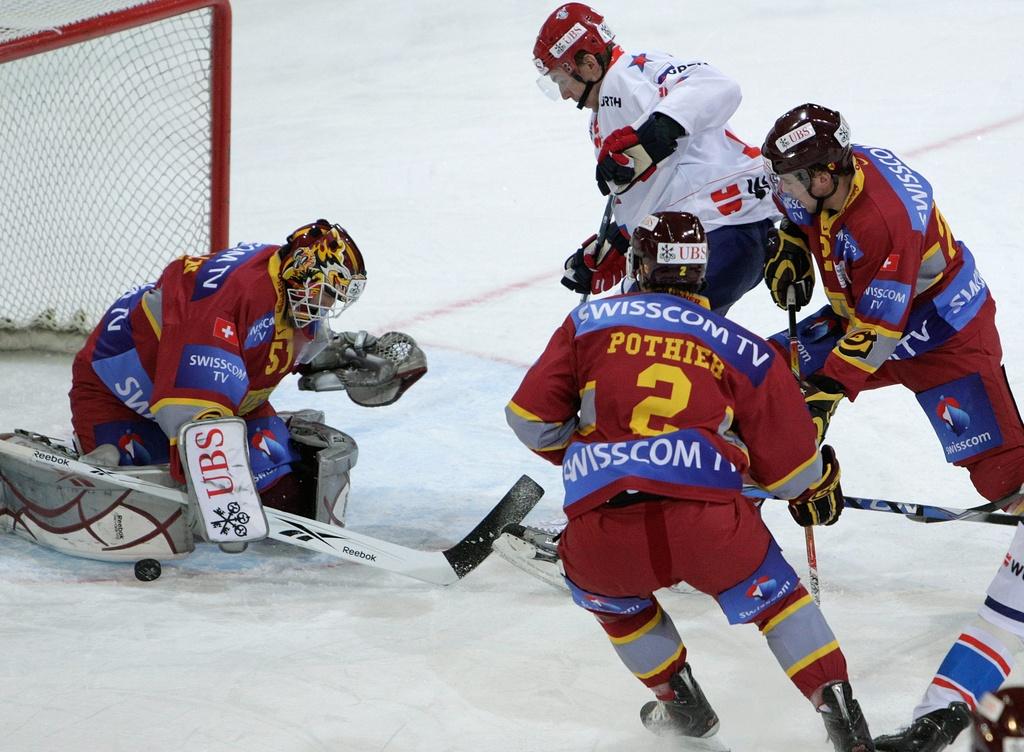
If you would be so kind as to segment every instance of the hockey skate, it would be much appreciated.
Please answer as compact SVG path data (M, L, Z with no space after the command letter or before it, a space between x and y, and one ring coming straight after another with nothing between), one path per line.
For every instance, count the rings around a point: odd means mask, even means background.
M558 554L556 536L560 530L516 524L506 527L492 545L492 549L512 565L563 592L568 590L562 573Z
M675 699L668 701L655 700L644 704L640 712L641 720L645 727L656 735L686 738L685 750L706 750L712 752L728 752L729 748L716 735L719 729L719 720L692 674L688 662L679 672L670 678L669 685L674 692Z
M965 703L953 702L946 708L933 711L917 719L907 728L895 734L881 736L875 739L876 751L881 752L938 752L954 742L958 735L971 724L971 715Z
M852 689L848 682L842 681L826 685L823 690L823 701L826 707L820 713L830 740L837 752L874 752L875 748L865 719L858 702L853 698Z

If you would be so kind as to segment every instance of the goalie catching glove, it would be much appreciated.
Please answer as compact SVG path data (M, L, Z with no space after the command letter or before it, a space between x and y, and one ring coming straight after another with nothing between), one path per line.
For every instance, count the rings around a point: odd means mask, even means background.
M800 496L790 500L789 511L796 522L803 527L815 525L831 525L837 521L844 507L842 491L840 485L840 467L832 446L824 445L820 450L823 465L820 479L807 488Z
M370 407L389 405L398 400L427 370L426 357L413 338L401 332L389 332L377 337L362 331L334 334L327 346L307 363L298 366L299 390L324 391L345 390L350 398L358 404Z
M654 173L658 164L674 152L678 144L678 139L686 135L685 129L669 116L656 111L637 130L630 126L613 131L604 140L598 158L596 178L600 192L606 196L611 192L621 194L629 190L635 183L647 180Z
M624 226L611 227L606 238L599 248L597 243L598 237L595 233L583 242L580 248L567 258L564 266L565 270L561 282L567 288L580 294L597 294L610 290L625 277L626 268L626 255L629 249L630 237Z

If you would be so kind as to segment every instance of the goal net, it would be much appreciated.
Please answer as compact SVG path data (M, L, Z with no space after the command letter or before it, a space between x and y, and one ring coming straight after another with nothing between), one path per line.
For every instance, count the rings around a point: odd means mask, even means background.
M135 285L154 280L170 260L183 254L203 254L227 246L227 222L230 74L230 8L227 0L149 0L2 0L0 8L0 322L5 347L77 347L116 297ZM58 338L45 337L46 331L71 335Z

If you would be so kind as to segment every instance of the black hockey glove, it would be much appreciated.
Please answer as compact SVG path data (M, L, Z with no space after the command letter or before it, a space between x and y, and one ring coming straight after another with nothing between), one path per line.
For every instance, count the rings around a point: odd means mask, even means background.
M799 496L790 501L789 511L796 522L803 527L835 524L844 508L842 491L840 485L840 466L831 446L825 445L820 448L823 467L822 477L809 487Z
M828 377L820 375L812 375L800 383L801 390L817 432L817 441L819 446L824 439L831 419L835 412L840 401L846 396L844 387L838 382Z
M598 158L596 178L600 192L606 196L613 191L617 194L624 193L637 182L647 180L655 171L657 164L674 152L677 147L678 139L686 135L685 129L670 117L661 113L653 113L638 129L628 126L614 131L604 139Z
M790 286L794 287L796 308L801 308L809 303L813 289L815 276L812 259L805 235L799 227L787 219L783 219L778 229L770 231L767 245L764 278L775 304L783 310L787 310L787 293Z
M610 290L625 277L626 255L629 249L630 236L623 225L617 227L613 224L608 230L606 238L599 249L597 245L597 234L592 235L584 241L580 248L567 258L564 266L565 270L561 281L564 286L580 294L597 294Z
M582 295L590 295L593 271L585 265L583 258L585 248L581 247L567 258L564 264L564 270L561 280L561 284L570 290Z

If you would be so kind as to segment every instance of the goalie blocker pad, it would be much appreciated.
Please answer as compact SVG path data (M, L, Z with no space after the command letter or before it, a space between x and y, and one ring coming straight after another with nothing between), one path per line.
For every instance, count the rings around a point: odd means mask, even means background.
M246 437L246 423L240 418L233 417L187 423L180 428L178 446L193 512L198 513L207 540L219 544L224 551L242 551L247 544L268 537L268 523L251 470Z

